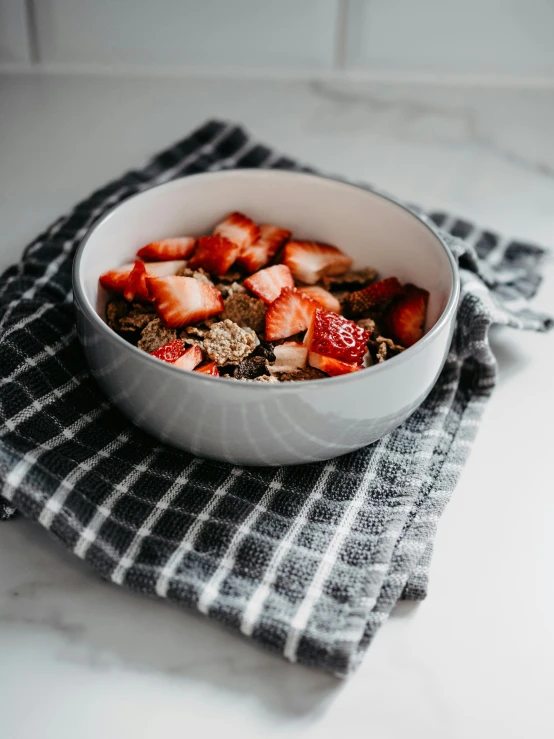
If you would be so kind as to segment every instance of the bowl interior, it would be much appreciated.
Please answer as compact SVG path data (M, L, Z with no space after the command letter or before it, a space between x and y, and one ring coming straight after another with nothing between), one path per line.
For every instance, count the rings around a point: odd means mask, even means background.
M296 238L328 242L338 246L353 258L357 267L375 266L382 277L395 276L402 282L411 282L428 290L430 294L426 331L435 324L446 307L455 279L449 258L437 236L412 214L387 199L354 186L310 175L280 171L238 170L187 177L149 190L124 202L94 228L83 249L77 277L91 306L100 316L104 315L107 294L97 283L102 273L134 258L136 251L150 241L169 237L210 233L215 224L233 210L242 211L259 223L273 223L291 230Z

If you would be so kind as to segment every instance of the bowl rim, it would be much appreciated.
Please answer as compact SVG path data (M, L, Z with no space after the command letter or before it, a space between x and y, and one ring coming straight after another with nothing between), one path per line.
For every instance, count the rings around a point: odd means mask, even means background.
M138 361L155 362L161 372L168 371L199 382L219 382L226 377L214 377L197 372L184 370L171 364L163 362L132 345L112 330L96 311L85 292L80 276L80 266L88 243L95 231L111 218L118 209L134 199L146 194L155 189L169 189L180 186L184 179L188 182L215 177L231 178L245 174L249 176L288 178L293 177L326 184L330 186L360 190L372 196L382 198L401 209L425 227L438 241L447 257L450 266L452 287L446 306L436 323L421 339L401 353L384 362L367 367L363 371L302 382L302 392L318 388L324 383L329 387L329 381L335 384L359 382L363 377L367 381L378 373L387 371L403 362L407 362L418 353L425 350L427 346L450 320L457 307L460 294L460 282L457 262L437 228L430 222L393 197L357 184L328 176L291 170L245 168L200 173L179 177L168 182L154 185L143 189L109 209L106 213L91 225L76 250L72 271L72 284L76 304L111 342L135 355ZM263 390L273 392L298 392L298 382L271 383L251 382L234 383L234 387L244 392L249 389L255 392Z

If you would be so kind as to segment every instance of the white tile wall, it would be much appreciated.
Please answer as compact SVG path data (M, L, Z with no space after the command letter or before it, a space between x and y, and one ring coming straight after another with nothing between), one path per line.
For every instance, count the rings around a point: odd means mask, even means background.
M465 0L458 2L443 0L349 0L346 52L346 67L369 70L405 73L478 74L525 76L530 75L554 75L554 2L550 0Z
M95 68L151 70L163 69L181 72L209 71L241 74L245 71L279 74L391 75L402 77L433 75L449 79L463 75L554 79L554 0L0 0L0 69L30 63L35 55L39 66L77 70Z
M0 63L12 64L13 63L26 63L30 61L30 56L27 32L25 0L0 0Z
M46 62L76 64L229 67L311 68L324 69L332 66L338 0L193 0L35 0L41 59Z

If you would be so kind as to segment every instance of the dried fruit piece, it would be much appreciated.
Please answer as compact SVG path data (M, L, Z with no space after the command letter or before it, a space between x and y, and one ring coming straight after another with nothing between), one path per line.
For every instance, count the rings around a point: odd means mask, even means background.
M203 359L203 353L200 347L195 345L188 348L173 364L182 369L193 370Z
M276 253L285 241L290 238L291 232L285 229L269 224L260 225L260 234L257 240L253 244L243 247L237 260L237 264L243 267L250 273L254 272L265 266L268 262Z
M238 246L240 251L251 245L257 240L260 235L260 229L253 221L243 214L239 212L234 212L229 215L214 228L214 234L224 237Z
M255 273L245 280L243 284L247 288L261 299L268 305L278 298L283 288L294 288L294 280L290 270L286 265L275 265Z
M180 237L176 238L170 238L152 242L138 250L137 256L147 260L161 261L174 260L183 260L188 258L195 248L196 242L196 238L192 237Z
M188 264L191 269L202 268L214 275L221 276L225 274L235 261L240 251L240 246L226 238L220 235L213 235L198 238L196 250L193 255Z
M163 345L154 351L151 352L151 355L167 363L175 363L177 359L178 359L184 355L186 351L186 347L181 339L176 339Z
M161 278L146 278L147 288L159 314L168 327L179 327L204 320L223 311L224 305L221 294L215 287L203 283L193 278L178 276L172 276Z
M313 313L318 307L318 303L294 289L284 288L278 298L269 306L266 316L266 340L271 341L290 337L299 332L306 330L311 321Z
M347 363L328 356L320 355L314 352L309 352L308 361L311 366L333 376L355 372L363 369L361 365Z
M324 275L340 274L350 268L353 260L335 246L305 241L289 241L284 248L283 261L290 269L295 278L307 284L314 284Z
M343 304L346 310L352 315L359 315L367 310L400 294L403 289L401 284L396 277L390 277L372 284L361 290L352 293L344 299Z
M298 287L299 291L315 300L317 302L326 310L338 313L341 313L341 305L336 297L322 287L315 285L310 285L308 286L304 286Z
M304 342L310 353L332 358L348 364L360 364L365 353L370 334L356 323L334 313L317 308L314 314ZM312 365L322 369L319 365Z
M263 357L258 356L254 357L250 357L240 362L234 371L233 376L237 379L247 380L248 379L254 379L257 377L267 375L268 373L266 360Z
M213 360L209 362L204 364L200 366L195 368L194 371L200 373L208 375L213 376L219 377L220 375L217 365Z
M308 350L307 346L302 343L294 342L286 342L274 348L275 362L270 368L270 372L293 372L297 370L305 368L307 361Z
M428 291L409 284L404 286L404 292L392 302L385 313L384 320L392 336L397 342L405 347L410 347L420 339L423 335L429 295Z

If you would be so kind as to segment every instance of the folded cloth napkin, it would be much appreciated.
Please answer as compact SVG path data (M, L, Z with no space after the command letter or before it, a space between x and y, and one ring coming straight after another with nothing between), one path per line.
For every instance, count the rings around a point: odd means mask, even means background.
M89 373L76 334L72 302L71 269L74 250L92 224L110 208L143 189L191 173L241 167L308 169L254 141L239 126L212 120L144 166L103 187L55 223L26 249L23 260L0 278L1 352L0 469L4 518L15 510L38 522L67 547L112 582L196 609L289 659L346 676L354 667L399 598L420 599L426 596L428 570L436 524L454 488L496 377L496 365L487 337L489 326L499 324L541 331L551 326L551 320L530 310L527 302L540 284L539 263L544 250L532 245L508 240L442 213L429 213L461 265L462 292L456 331L444 370L427 400L400 428L373 445L329 462L282 468L242 468L200 459L160 444L135 427L106 402Z

